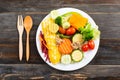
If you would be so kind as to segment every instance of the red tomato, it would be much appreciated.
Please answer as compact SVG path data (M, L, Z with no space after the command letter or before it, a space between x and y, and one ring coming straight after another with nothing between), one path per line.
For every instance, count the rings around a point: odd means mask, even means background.
M65 34L66 32L66 30L64 28L60 27L59 26L59 31L61 34Z
M82 51L86 52L86 50L87 52L89 48L88 44L83 44L82 47Z
M73 27L71 27L66 30L66 35L73 35L76 31L77 30Z
M89 40L88 43L89 49L94 49L95 48L95 44L93 40Z

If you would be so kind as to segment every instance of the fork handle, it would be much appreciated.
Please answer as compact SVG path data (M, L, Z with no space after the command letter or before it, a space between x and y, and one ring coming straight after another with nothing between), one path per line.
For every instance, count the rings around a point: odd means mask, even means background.
M19 35L19 59L21 62L23 55L23 46L22 39L22 35Z
M29 49L30 51L29 46L29 32L27 32L27 37L26 42L27 40L26 45L26 61L30 60L29 59L30 54Z

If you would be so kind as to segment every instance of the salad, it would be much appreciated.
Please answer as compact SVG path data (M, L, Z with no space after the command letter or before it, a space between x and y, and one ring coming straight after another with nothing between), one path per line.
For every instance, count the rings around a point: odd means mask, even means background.
M83 16L79 13L75 12L68 12L64 14L61 15L57 10L53 10L52 12L51 10L49 17L45 19L41 22L42 32L40 32L40 38L42 53L43 53L45 58L46 58L46 62L47 60L51 63L54 64L54 65L59 63L67 65L68 64L73 64L82 61L83 57L84 59L84 54L88 54L85 52L89 51L94 50L95 46L96 46L94 41L100 37L100 31L99 31L97 26L93 27L87 18Z

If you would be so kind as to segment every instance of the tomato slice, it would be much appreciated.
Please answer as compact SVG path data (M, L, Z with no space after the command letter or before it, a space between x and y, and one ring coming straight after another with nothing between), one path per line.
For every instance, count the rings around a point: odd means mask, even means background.
M87 50L88 52L89 48L88 44L83 44L82 47L82 51L86 52Z
M91 49L91 50L95 48L95 44L93 40L89 40L88 43L89 49Z
M66 30L66 35L71 35L75 34L76 30L74 27L71 27Z

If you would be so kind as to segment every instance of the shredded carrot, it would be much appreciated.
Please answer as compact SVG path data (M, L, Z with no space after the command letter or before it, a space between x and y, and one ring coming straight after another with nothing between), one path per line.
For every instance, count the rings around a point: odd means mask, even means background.
M43 44L48 50L48 48L42 37L40 35L40 41L44 43Z

